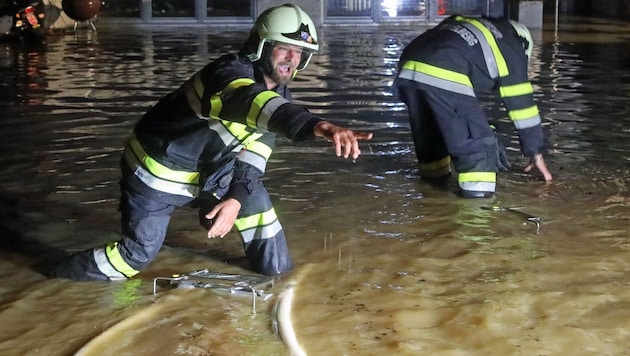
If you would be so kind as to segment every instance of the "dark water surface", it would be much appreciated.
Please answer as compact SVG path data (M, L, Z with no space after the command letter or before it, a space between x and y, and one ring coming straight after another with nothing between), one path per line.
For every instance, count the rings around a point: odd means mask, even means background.
M583 19L562 19L556 35L552 23L533 35L537 42L529 69L549 140L548 164L556 180L546 186L538 176L521 173L527 162L519 154L518 140L501 107L486 99L489 117L510 140L512 171L500 174L497 197L492 200L463 200L420 181L404 106L390 93L397 60L403 46L423 29L406 27L381 28L327 27L319 30L325 46L293 84L294 99L325 118L359 130L374 131L374 139L363 145L364 155L355 163L335 157L326 141L293 144L281 138L268 166L266 183L288 237L296 266L294 273L276 279L271 300L258 302L253 315L250 299L202 290L165 290L153 296L153 278L205 268L228 273L250 274L235 233L222 240L207 240L194 210L177 210L172 221L166 243L156 261L135 279L122 283L84 283L47 279L32 269L43 259L101 244L118 236L118 164L124 143L137 119L163 95L174 89L210 60L240 47L248 29L129 29L100 26L98 34L86 32L51 37L45 49L0 45L0 196L2 215L0 254L0 355L71 355L86 345L83 355L274 355L291 353L272 328L274 298L292 285L292 324L298 346L309 355L407 354L412 355L630 355L630 25ZM539 230L520 213L484 210L491 205L514 207L543 219Z

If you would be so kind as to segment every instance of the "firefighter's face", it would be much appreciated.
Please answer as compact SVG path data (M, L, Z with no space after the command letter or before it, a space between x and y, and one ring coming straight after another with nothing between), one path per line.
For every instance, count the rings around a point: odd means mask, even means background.
M303 51L302 47L279 42L273 44L269 62L269 68L267 68L267 74L274 83L281 85L288 85L292 80L294 78L296 69L301 62Z

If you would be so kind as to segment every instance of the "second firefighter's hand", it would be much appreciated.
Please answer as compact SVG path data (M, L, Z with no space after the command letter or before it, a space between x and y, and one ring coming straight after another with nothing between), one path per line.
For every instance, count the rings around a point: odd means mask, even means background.
M336 154L339 158L342 154L344 158L352 157L353 161L357 159L361 153L358 141L361 140L370 140L373 135L372 133L358 132L338 126L326 121L320 121L314 128L314 134L318 137L323 137L334 144Z
M209 212L205 215L206 219L212 219L212 224L208 232L208 238L213 238L217 237L222 238L231 231L232 228L237 217L241 207L241 203L235 199L229 198L219 203Z
M530 172L534 167L538 169L543 175L545 181L548 182L552 181L552 176L550 172L547 167L542 154L536 154L531 160L529 165L524 169L524 172Z

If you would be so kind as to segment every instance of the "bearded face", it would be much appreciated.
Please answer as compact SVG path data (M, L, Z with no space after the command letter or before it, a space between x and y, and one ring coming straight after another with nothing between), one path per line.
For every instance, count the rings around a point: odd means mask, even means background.
M275 85L287 85L291 82L300 63L304 52L302 47L279 42L272 43L272 47L269 60L265 61L263 68L266 80L268 85L275 83Z

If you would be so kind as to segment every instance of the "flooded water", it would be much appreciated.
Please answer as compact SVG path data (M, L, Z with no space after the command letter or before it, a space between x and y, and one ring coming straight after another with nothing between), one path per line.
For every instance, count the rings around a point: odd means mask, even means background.
M127 134L146 109L213 58L239 48L247 30L176 29L134 30L100 26L98 34L86 32L51 37L46 49L1 46L0 192L2 214L0 260L0 355L97 355L289 355L290 349L274 329L274 306L279 299L289 306L291 318L295 344L307 355L630 355L630 64L630 25L583 19L562 19L557 34L552 24L533 35L537 42L529 69L550 143L548 163L556 180L546 186L539 177L521 173L527 162L520 156L517 139L501 108L487 99L488 111L501 131L511 137L510 154L513 170L499 175L498 192L493 200L463 200L419 180L404 106L390 94L397 60L403 46L418 34L419 28L329 27L320 30L325 46L293 84L294 99L327 119L375 134L356 163L336 158L326 141L293 144L280 138L265 179L288 239L296 267L292 273L275 279L271 299L252 304L250 298L207 290L161 288L153 295L153 278L204 269L228 273L250 274L237 234L221 240L208 240L194 210L176 210L166 242L157 259L135 279L118 283L86 283L48 279L35 271L41 261L118 238L118 163ZM487 210L494 206L521 208L517 212ZM526 215L541 217L540 230Z

